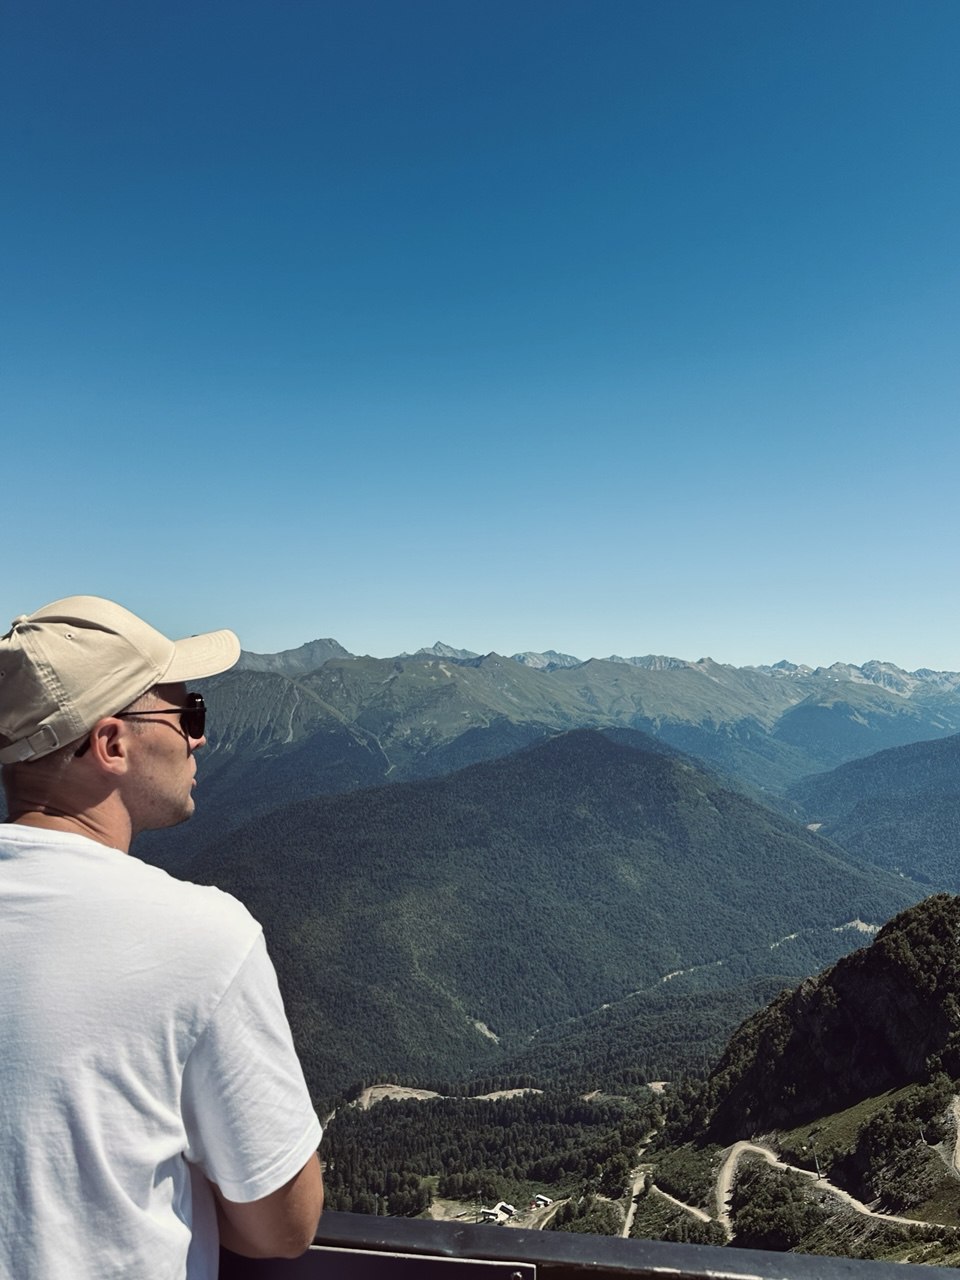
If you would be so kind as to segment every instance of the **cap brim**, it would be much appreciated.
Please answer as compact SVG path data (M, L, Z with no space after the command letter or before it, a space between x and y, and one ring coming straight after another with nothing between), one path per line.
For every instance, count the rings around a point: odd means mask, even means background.
M175 648L173 659L161 678L160 683L175 683L188 681L218 674L230 668L237 662L241 652L239 638L231 630L222 630L180 639L174 642Z

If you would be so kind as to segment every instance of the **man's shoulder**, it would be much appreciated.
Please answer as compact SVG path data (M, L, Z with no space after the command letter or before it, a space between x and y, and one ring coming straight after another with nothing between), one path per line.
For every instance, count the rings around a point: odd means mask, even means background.
M217 887L181 879L132 855L127 855L114 886L126 900L132 887L138 901L138 913L155 928L167 928L181 944L191 937L200 949L230 947L246 953L262 932L260 924L239 899Z
M193 998L220 997L262 937L261 926L238 899L215 887L181 880L128 854L121 883L111 886L112 903L105 903L108 918L117 922L117 940L120 948L138 946L137 939L149 937L149 950L154 963L176 979L175 986L193 991Z
M177 877L130 854L106 847L84 836L65 833L0 827L0 857L5 852L15 855L14 875L57 885L53 896L72 914L82 913L87 920L110 920L112 930L130 937L141 931L161 948L166 943L201 953L246 953L261 933L260 925L238 899L214 886L197 884Z
M212 925L217 922L257 934L261 927L244 905L233 895L213 885L200 884L180 878L154 865L143 862L133 855L128 855L127 871L131 879L139 880L151 895L150 901L158 907L167 906Z

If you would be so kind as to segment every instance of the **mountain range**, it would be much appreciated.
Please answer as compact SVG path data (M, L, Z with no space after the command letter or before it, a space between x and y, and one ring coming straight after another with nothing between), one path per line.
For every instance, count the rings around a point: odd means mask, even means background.
M244 655L238 668L203 684L210 711L208 745L202 758L203 813L222 821L242 818L288 800L449 773L470 764L507 755L554 734L576 728L639 729L696 758L754 796L799 814L802 807L786 793L804 778L887 748L946 737L960 730L960 675L904 671L881 663L813 669L783 664L769 668L742 668L664 658L590 661L579 665L539 665L491 654L477 658L440 646L415 656L380 659L346 656L336 641L318 640L282 655Z
M137 851L177 872L236 891L265 922L290 986L317 1087L326 1093L350 1079L384 1070L435 1078L511 1061L552 1071L560 1042L585 1065L600 1021L615 1064L630 1054L651 1068L670 1072L706 1062L743 1015L865 940L854 931L831 932L859 918L874 927L942 883L951 863L949 831L929 857L897 857L878 817L873 844L862 818L864 804L888 812L913 778L930 782L929 753L944 761L935 782L943 797L959 739L945 736L960 716L957 682L945 673L905 673L882 663L814 670L785 664L763 670L660 658L545 665L446 648L390 659L351 657L329 639L281 655L245 655L242 667L205 683L210 741L199 760L197 814L189 825L144 837ZM677 1034L680 1004L694 1033ZM916 814L941 812L919 795ZM900 760L918 760L894 786Z
M910 693L925 686L953 689L960 687L960 673L923 668L911 673L891 663L873 659L862 665L837 662L827 668L796 664L784 659L774 664L728 669L759 672L777 678L802 682L814 679L850 680L879 685L900 693ZM332 658L352 659L356 657L333 638L310 641L294 649L266 655L243 651L237 669L273 671L294 675L313 669ZM605 661L652 670L683 669L716 664L707 657L694 662L670 656L649 654L627 658L612 654ZM577 667L598 659L583 659L553 650L541 652L526 651L512 655L512 661L540 670ZM395 656L401 659L413 657L442 658L464 661L474 661L484 656L478 652L454 647L438 640L433 646L419 648L413 655L406 653Z
M239 823L194 851L179 873L226 888L242 899L265 925L310 1083L321 1097L382 1072L436 1079L491 1066L528 1047L541 1029L572 1026L595 1010L670 986L676 997L743 987L763 975L784 983L797 980L863 941L844 926L859 920L878 925L920 894L911 882L854 862L837 847L718 781L679 753L640 733L579 730L553 737L511 756L475 765L443 777L293 802Z
M960 675L905 671L887 664L739 668L663 657L579 661L559 652L479 655L444 645L389 659L355 657L328 639L279 655L245 655L237 669L205 683L211 735L200 760L197 816L185 827L147 837L138 851L179 873L235 892L264 923L311 1090L323 1107L383 1078L457 1091L476 1075L557 1089L632 1091L639 1081L709 1074L700 1091L683 1086L667 1095L674 1118L649 1155L659 1184L687 1201L688 1169L711 1169L696 1202L709 1210L719 1143L764 1140L777 1167L738 1174L730 1212L738 1242L832 1252L872 1248L889 1257L914 1257L892 1227L837 1225L835 1206L802 1195L812 1129L825 1171L851 1194L952 1224L952 1077L960 1079L957 899L927 893L960 887ZM658 1216L649 1204L639 1217L653 1234Z

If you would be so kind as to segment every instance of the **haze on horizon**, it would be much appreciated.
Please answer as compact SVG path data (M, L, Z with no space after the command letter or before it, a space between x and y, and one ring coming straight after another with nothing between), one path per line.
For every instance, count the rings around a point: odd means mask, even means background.
M904 668L960 669L957 544L960 162L953 141L960 113L960 8L950 0L816 0L798 7L753 0L603 0L340 0L280 6L261 0L130 6L117 0L11 0L0 51L0 132L7 183L0 219L7 251L1 338L8 516L4 619L76 591L116 597L174 635L232 625L246 649L267 654L331 635L352 652L392 655L440 641L481 652L555 649L582 657L655 653L741 664L891 661Z

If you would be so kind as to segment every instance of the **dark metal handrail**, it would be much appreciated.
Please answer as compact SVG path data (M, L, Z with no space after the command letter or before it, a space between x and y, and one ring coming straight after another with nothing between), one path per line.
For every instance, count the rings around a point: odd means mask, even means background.
M637 1280L820 1280L960 1280L960 1269L663 1242L354 1214L324 1212L314 1247L298 1261L249 1261L223 1252L220 1280L413 1280L417 1277L433 1280L462 1280L468 1267L477 1280L489 1280L475 1272L478 1264L506 1280L614 1280L627 1276Z

